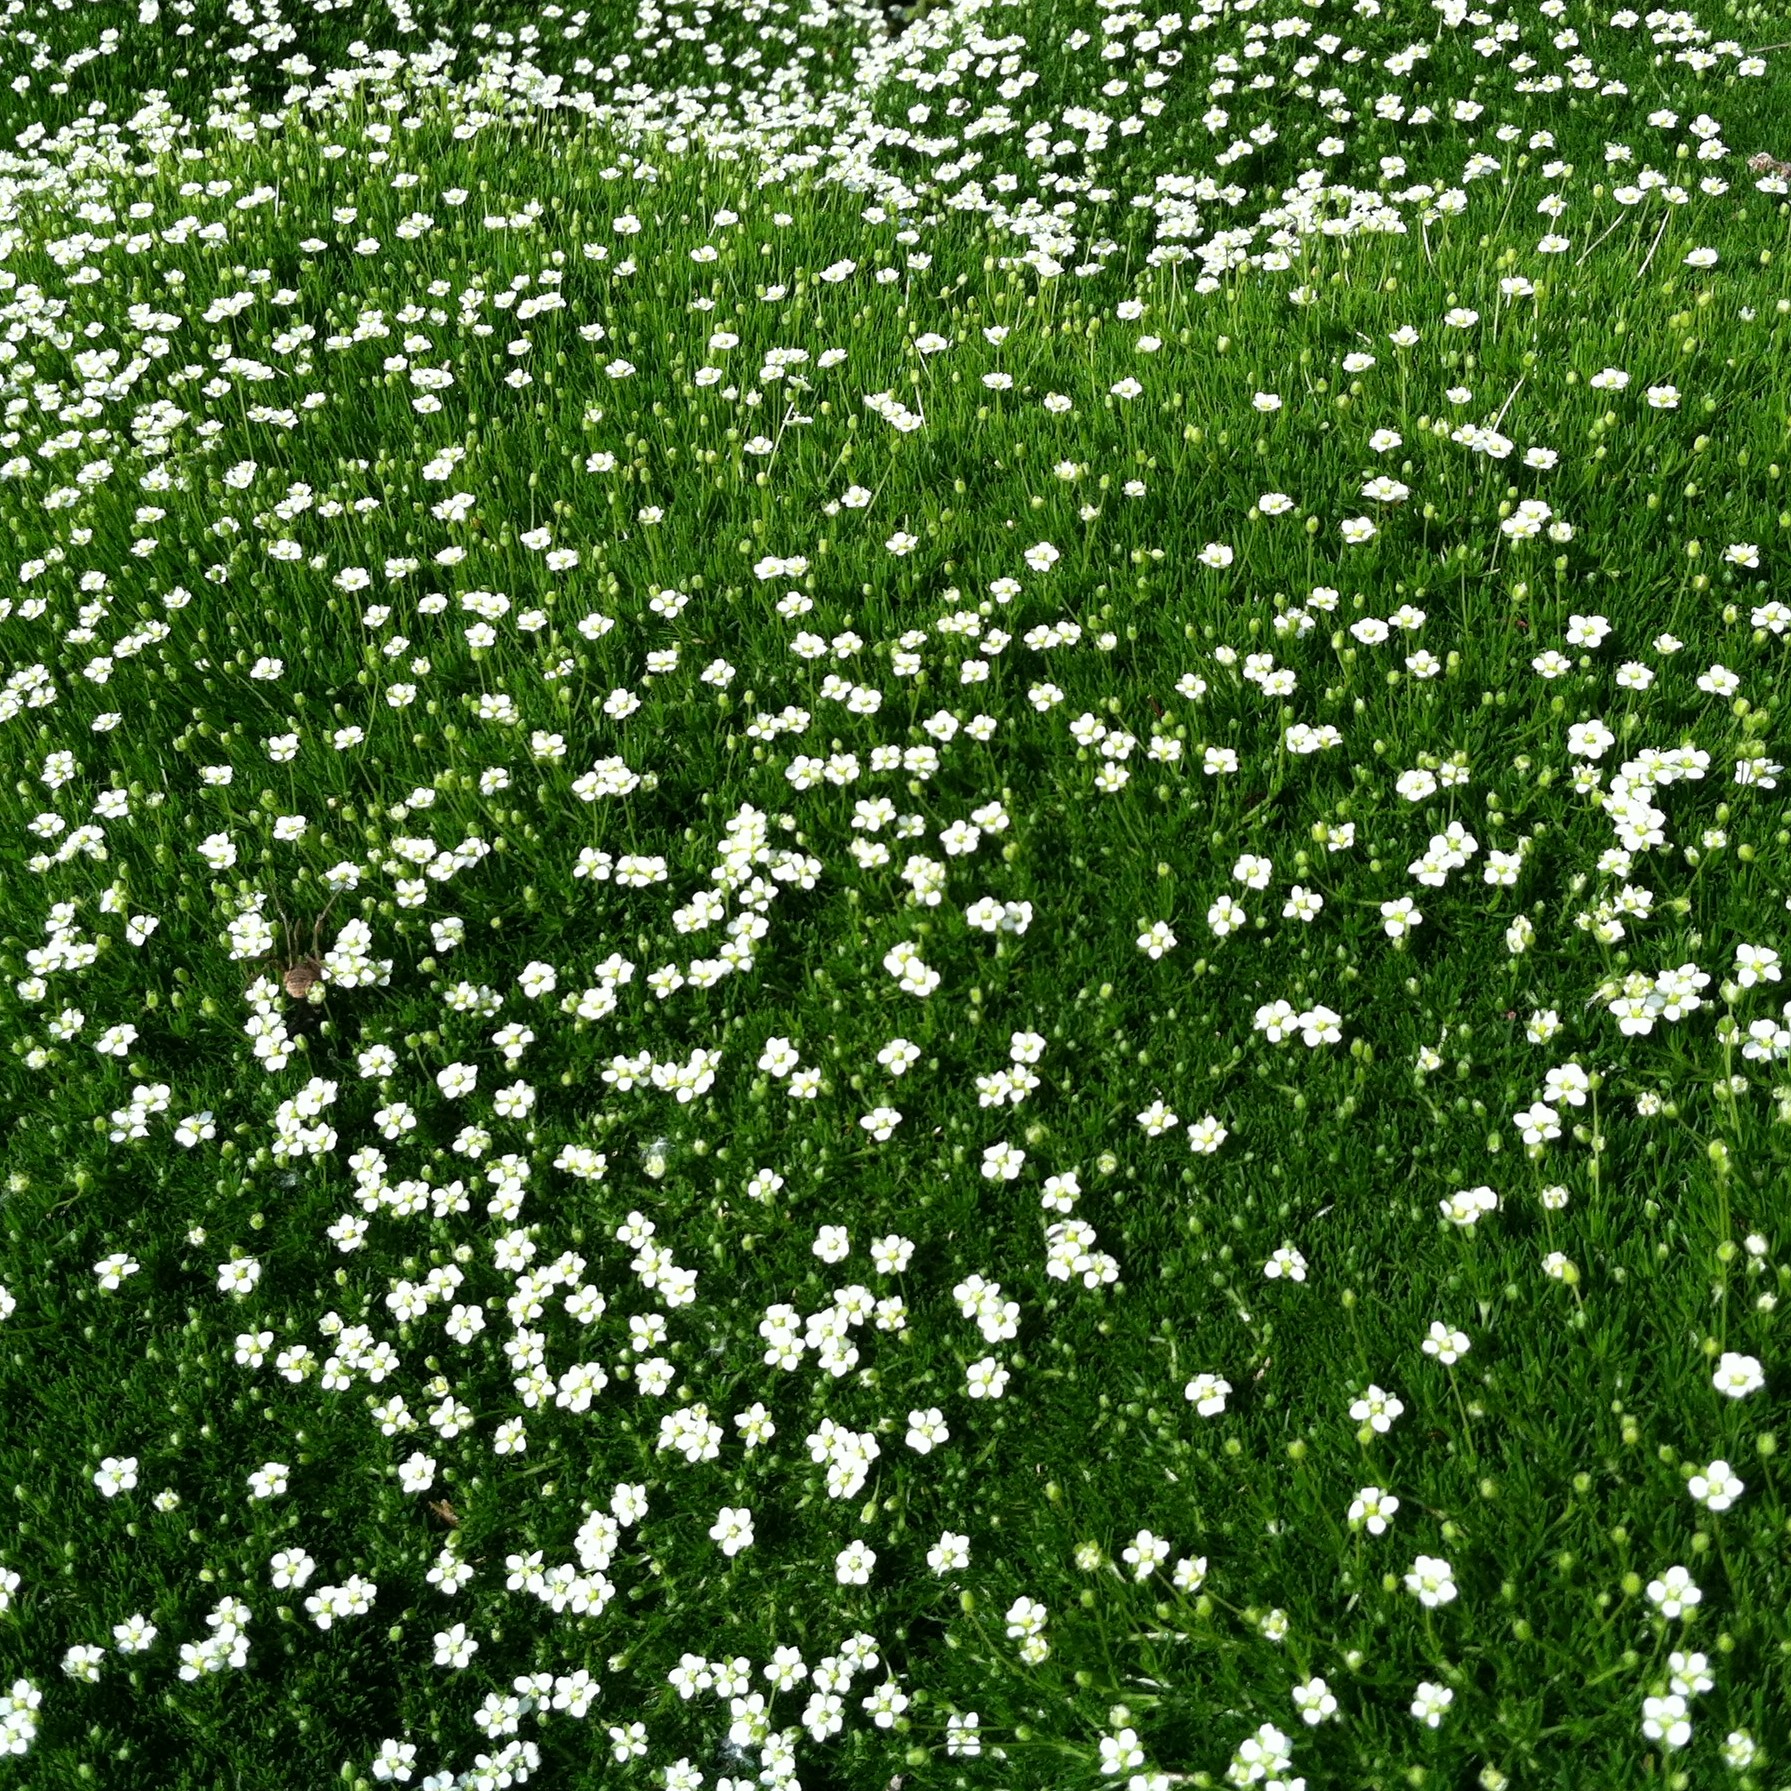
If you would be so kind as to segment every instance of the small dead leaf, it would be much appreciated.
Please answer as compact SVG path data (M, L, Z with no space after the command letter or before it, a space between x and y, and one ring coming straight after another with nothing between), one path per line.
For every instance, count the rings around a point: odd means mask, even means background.
M430 1502L429 1509L451 1528L457 1528L460 1521L450 1502L445 1499Z

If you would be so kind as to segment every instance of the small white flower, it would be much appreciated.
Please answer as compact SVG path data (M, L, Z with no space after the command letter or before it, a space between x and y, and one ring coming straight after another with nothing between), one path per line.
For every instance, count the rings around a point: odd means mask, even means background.
M1285 1278L1302 1283L1306 1277L1306 1263L1302 1255L1290 1245L1285 1244L1276 1250L1264 1267L1264 1277L1273 1280Z
M1680 1564L1667 1569L1662 1576L1649 1582L1646 1589L1649 1600L1667 1620L1679 1619L1701 1602L1702 1592L1692 1580L1687 1569Z
M437 1463L434 1459L418 1451L413 1453L399 1466L399 1476L402 1489L407 1494L427 1491L433 1485Z
M123 1458L105 1457L93 1475L93 1483L105 1497L111 1498L122 1492L133 1490L137 1484L138 1458Z
M1134 1579L1142 1583L1169 1557L1170 1544L1147 1530L1140 1530L1133 1542L1122 1551L1122 1559L1133 1569Z
M1642 1732L1646 1739L1661 1742L1667 1749L1677 1749L1686 1745L1691 1738L1692 1726L1688 1719L1686 1699L1679 1693L1644 1697Z
M1443 1716L1453 1702L1454 1694L1451 1689L1428 1682L1421 1682L1416 1689L1410 1713L1428 1728L1435 1729L1439 1727Z
M1188 1382L1184 1390L1186 1399L1195 1406L1197 1414L1203 1417L1215 1416L1225 1411L1227 1398L1232 1390L1229 1382L1209 1372L1202 1372Z
M875 1552L862 1540L854 1540L836 1556L835 1568L836 1580L841 1586L861 1586L868 1583L876 1561Z
M1760 1389L1766 1381L1761 1364L1756 1358L1734 1352L1724 1352L1713 1375L1713 1384L1716 1390L1734 1399L1740 1399Z
M287 1492L289 1480L289 1467L284 1463L268 1462L248 1476L248 1488L251 1499L259 1501L279 1496Z
M1216 1153L1230 1133L1214 1116L1209 1114L1190 1125L1188 1135L1191 1149L1197 1154L1207 1155Z
M1365 1425L1378 1434L1385 1434L1405 1409L1402 1402L1395 1396L1384 1391L1376 1385L1371 1385L1364 1394L1353 1402L1349 1409L1350 1419L1360 1425Z
M974 1399L1000 1399L1011 1376L1010 1372L993 1357L985 1357L970 1365L966 1377L966 1388L968 1396Z
M62 1668L65 1674L79 1681L95 1684L99 1679L105 1650L101 1646L90 1644L77 1644L69 1648L63 1657Z
M1738 1477L1726 1461L1720 1459L1712 1461L1702 1472L1693 1475L1686 1485L1693 1499L1713 1512L1719 1513L1728 1509L1745 1490L1745 1482Z
M921 1454L928 1454L939 1444L949 1440L950 1433L941 1410L935 1406L924 1410L914 1410L909 1413L909 1427L905 1439L908 1446Z
M252 1291L260 1279L261 1269L260 1262L252 1258L235 1258L218 1266L218 1290L224 1294L245 1295Z
M731 1558L754 1543L753 1515L748 1508L723 1507L718 1513L717 1520L708 1533L719 1545L725 1555Z
M1305 1723L1314 1727L1338 1714L1338 1703L1323 1677L1315 1677L1305 1683L1294 1687L1292 1694L1293 1700Z
M1419 1555L1405 1577L1405 1585L1426 1608L1435 1608L1452 1601L1458 1595L1450 1563L1442 1558Z
M966 1569L969 1564L969 1544L968 1537L948 1531L942 1533L939 1541L928 1551L927 1560L930 1570L938 1575Z
M1348 1521L1351 1528L1366 1528L1371 1535L1383 1534L1400 1507L1400 1501L1393 1495L1376 1486L1369 1486L1361 1489L1352 1501L1348 1511Z

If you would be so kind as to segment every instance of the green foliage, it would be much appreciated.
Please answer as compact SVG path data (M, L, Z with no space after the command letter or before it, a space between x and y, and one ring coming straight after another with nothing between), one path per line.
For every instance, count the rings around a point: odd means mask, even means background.
M1523 68L1487 15L1370 7L1144 14L1050 0L933 7L893 38L878 7L444 15L187 13L20 12L0 200L0 758L3 1437L17 1518L0 1554L0 1679L42 1692L9 1718L20 1785L371 1784L386 1739L427 1785L777 1782L785 1752L804 1785L1758 1785L1791 1745L1779 1323L1791 1101L1780 963L1791 844L1781 811L1787 213L1779 128L1783 18L1729 13L1741 40L1572 6L1522 19Z

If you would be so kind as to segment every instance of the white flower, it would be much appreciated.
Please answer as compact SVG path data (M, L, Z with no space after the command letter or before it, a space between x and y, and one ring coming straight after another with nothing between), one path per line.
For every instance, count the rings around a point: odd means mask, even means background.
M269 1564L271 1583L276 1591L292 1589L302 1590L308 1583L316 1564L303 1550L281 1550L272 1557Z
M1133 1542L1122 1551L1122 1559L1133 1568L1135 1581L1143 1582L1169 1557L1170 1547L1167 1541L1157 1537L1148 1530L1140 1530Z
M1453 1701L1454 1694L1451 1689L1428 1682L1421 1682L1416 1689L1410 1713L1428 1728L1436 1729Z
M950 1433L940 1408L932 1407L925 1410L914 1410L909 1413L909 1427L905 1439L908 1446L921 1454L928 1454L939 1444L949 1439Z
M108 1498L115 1497L118 1493L133 1490L137 1484L138 1458L123 1458L105 1457L92 1477L94 1485Z
M1458 1595L1450 1563L1442 1558L1419 1555L1405 1577L1405 1585L1426 1608L1435 1608L1451 1601Z
M1673 1650L1668 1657L1670 1690L1686 1698L1705 1694L1714 1688L1714 1679L1708 1670L1709 1664L1707 1656L1700 1652Z
M1306 1263L1302 1255L1290 1245L1285 1244L1276 1250L1264 1267L1264 1277L1271 1280L1286 1278L1298 1282L1303 1282L1306 1277Z
M1117 1775L1143 1766L1146 1757L1134 1729L1126 1726L1113 1735L1103 1736L1099 1744L1101 1770L1108 1775Z
M1348 1412L1353 1422L1366 1425L1378 1434L1385 1434L1404 1410L1403 1403L1395 1396L1385 1392L1376 1385L1370 1385L1364 1394L1351 1404Z
M1254 1734L1245 1738L1237 1747L1226 1778L1234 1785L1249 1786L1270 1778L1278 1780L1292 1762L1292 1740L1272 1724L1262 1723Z
M875 1552L862 1540L855 1540L837 1554L835 1564L836 1581L843 1586L861 1586L867 1584L876 1561Z
M1294 1687L1292 1694L1293 1700L1303 1719L1310 1726L1317 1726L1324 1721L1337 1715L1338 1703L1323 1677L1316 1676L1305 1683Z
M1167 922L1160 920L1152 923L1136 940L1138 949L1154 960L1158 960L1168 951L1173 949L1179 941Z
M1616 736L1601 720L1596 719L1569 727L1567 752L1571 755L1597 760L1615 743Z
M1713 1375L1713 1384L1716 1390L1734 1399L1740 1399L1758 1390L1764 1385L1765 1377L1761 1364L1756 1358L1734 1352L1724 1352Z
M927 1562L931 1571L938 1575L966 1569L969 1563L969 1544L968 1537L948 1531L943 1532L938 1542L928 1551Z
M147 1651L159 1633L158 1628L139 1612L112 1628L118 1652L128 1655Z
M1204 1155L1216 1153L1229 1134L1227 1129L1210 1113L1189 1127L1189 1144L1194 1153Z
M1376 1486L1369 1486L1361 1489L1352 1501L1348 1511L1348 1521L1351 1528L1366 1528L1370 1534L1377 1536L1384 1533L1392 1517L1397 1513L1401 1502L1393 1495Z
M1778 982L1781 976L1779 955L1773 948L1742 944L1737 947L1735 980L1742 989L1752 987L1762 980Z
M1016 1179L1025 1162L1026 1152L1006 1142L1002 1141L986 1148L983 1154L982 1171L984 1179L1010 1181Z
M263 1500L284 1494L288 1488L289 1469L285 1463L268 1462L248 1476L249 1496L256 1501Z
M410 1780L417 1750L415 1743L388 1738L382 1741L379 1754L373 1760L371 1766L373 1777L382 1782L396 1781L403 1784Z
M235 1258L218 1266L218 1290L223 1293L244 1295L252 1291L260 1278L261 1264L253 1258Z
M1719 1459L1711 1462L1708 1467L1688 1480L1687 1489L1695 1500L1713 1512L1726 1511L1745 1490L1745 1483L1734 1472L1726 1461Z
M946 1749L948 1755L975 1757L982 1753L982 1744L977 1732L980 1718L976 1712L950 1715L947 1720Z
M1423 916L1410 897L1402 897L1395 900L1379 903L1379 910L1384 930L1389 938L1397 940L1403 938L1406 933L1422 923Z
M985 1357L969 1366L966 1376L966 1389L968 1396L974 1399L1001 1399L1011 1373L993 1357Z
M754 1540L752 1512L747 1508L722 1507L718 1514L717 1520L708 1533L720 1546L724 1555L731 1558L745 1548L752 1546Z
M1483 1215L1498 1210L1499 1198L1490 1187L1481 1186L1473 1189L1460 1191L1440 1201L1439 1206L1442 1215L1463 1230L1470 1230Z
M1219 897L1209 908L1206 916L1209 926L1217 938L1223 939L1243 926L1248 920L1247 912L1227 893Z
M1744 1772L1755 1763L1759 1756L1758 1745L1746 1730L1735 1730L1728 1735L1722 1749L1724 1760L1733 1772Z
M1216 1416L1225 1410L1227 1398L1232 1390L1229 1382L1209 1372L1202 1372L1188 1382L1184 1390L1186 1399L1195 1406L1197 1414L1203 1417Z
M99 1279L99 1286L104 1291L116 1290L126 1277L140 1272L140 1264L124 1253L114 1253L93 1266L93 1272Z
M1661 1577L1649 1582L1646 1589L1649 1600L1667 1620L1678 1619L1701 1602L1702 1592L1692 1580L1687 1569L1681 1565L1671 1566Z
M1661 1742L1668 1749L1681 1748L1689 1742L1693 1728L1687 1717L1687 1699L1677 1693L1644 1697L1642 1732L1646 1739Z
M477 1085L477 1066L455 1061L436 1074L437 1085L443 1095L450 1099L457 1099L471 1093Z
M98 1681L105 1651L101 1646L90 1644L77 1644L67 1649L62 1662L62 1669L66 1675L83 1682L94 1683Z
M413 1453L400 1465L399 1474L402 1489L406 1494L426 1491L433 1485L437 1463L434 1459L418 1451Z
M1555 1109L1541 1102L1536 1102L1529 1109L1514 1116L1513 1122L1519 1130L1526 1146L1538 1147L1560 1136L1560 1127Z

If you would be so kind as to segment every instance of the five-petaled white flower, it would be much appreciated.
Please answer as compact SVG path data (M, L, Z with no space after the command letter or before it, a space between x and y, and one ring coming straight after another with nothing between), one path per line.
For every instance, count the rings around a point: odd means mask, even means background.
M1197 1413L1203 1417L1216 1416L1225 1410L1227 1398L1232 1390L1231 1383L1207 1371L1197 1375L1188 1382L1184 1390L1186 1399L1194 1405Z

